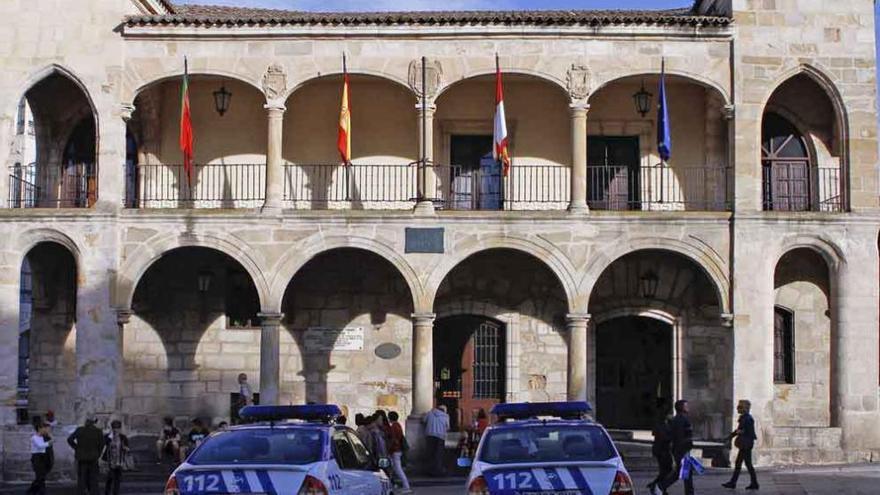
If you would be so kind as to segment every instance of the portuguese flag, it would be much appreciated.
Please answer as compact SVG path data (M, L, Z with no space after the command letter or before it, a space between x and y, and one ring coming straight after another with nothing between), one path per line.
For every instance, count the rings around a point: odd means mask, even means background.
M182 84L181 93L181 105L180 128L179 143L183 156L184 171L185 171L188 185L192 186L193 164L193 132L192 125L188 83L188 64L185 58L185 67Z

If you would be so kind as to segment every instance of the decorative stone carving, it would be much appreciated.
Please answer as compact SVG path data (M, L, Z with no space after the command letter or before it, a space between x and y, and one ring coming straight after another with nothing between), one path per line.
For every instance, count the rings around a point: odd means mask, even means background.
M731 105L725 105L722 109L722 119L729 121L735 119L735 105L729 104Z
M426 78L425 76L426 89L425 93L428 98L433 98L436 94L441 84L442 76L442 68L438 60L426 60L425 68ZM411 88L417 95L422 96L422 66L421 59L417 59L410 62L408 73L408 83Z
M571 68L568 70L566 80L568 90L572 100L584 100L589 96L590 90L590 71L586 66L578 64L572 64Z
M266 72L263 76L262 83L263 89L267 100L270 101L278 99L285 93L287 88L286 82L286 75L282 66L278 64L273 64L268 67Z

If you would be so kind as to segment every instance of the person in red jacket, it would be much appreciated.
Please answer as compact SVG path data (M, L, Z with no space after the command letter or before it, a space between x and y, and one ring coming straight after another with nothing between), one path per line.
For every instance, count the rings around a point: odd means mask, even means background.
M410 485L402 466L402 459L406 445L406 441L402 427L399 422L399 414L393 411L388 414L388 418L390 423L388 428L390 440L388 450L391 458L394 474L400 484L405 492L410 492Z

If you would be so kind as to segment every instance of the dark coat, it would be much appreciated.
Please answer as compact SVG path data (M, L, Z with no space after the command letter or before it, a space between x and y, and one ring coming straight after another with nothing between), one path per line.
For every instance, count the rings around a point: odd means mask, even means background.
M670 425L672 440L672 447L673 455L677 458L681 458L691 450L693 446L693 428L687 416L682 414L676 414L671 421Z
M98 462L105 444L104 435L102 431L91 423L86 425L79 427L68 437L67 441L75 453L75 459L80 462Z
M653 455L656 457L663 454L667 454L671 453L671 439L672 441L670 422L666 416L657 420L652 430L653 439L652 448Z
M746 448L752 448L757 438L754 419L748 412L739 416L738 421L738 427L735 433L737 440L736 446L741 449Z

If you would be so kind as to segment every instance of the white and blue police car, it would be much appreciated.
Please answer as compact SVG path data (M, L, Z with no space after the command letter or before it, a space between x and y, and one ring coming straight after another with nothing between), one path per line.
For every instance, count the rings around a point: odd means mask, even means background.
M592 410L587 402L557 402L553 403L513 403L496 405L491 412L498 417L498 423L486 429L477 448L474 459L463 462L472 466L467 482L467 494L475 495L634 495L633 484L619 452L605 429L586 417Z
M248 424L213 433L201 443L171 475L166 484L165 495L204 495L249 494L272 495L330 495L337 494L390 495L392 486L382 468L387 460L376 459L365 447L351 429L334 423L341 412L336 405L308 405L304 406L246 406L239 414Z

